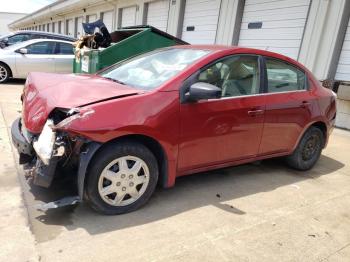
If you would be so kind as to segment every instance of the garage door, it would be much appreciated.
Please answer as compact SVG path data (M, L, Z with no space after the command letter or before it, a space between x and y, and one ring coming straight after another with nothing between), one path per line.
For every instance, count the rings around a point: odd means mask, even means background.
M211 44L215 43L219 15L220 9L221 0L186 0L184 18L183 24L182 39L192 44Z
M336 73L335 79L338 80L346 81L350 81L350 20L349 22L344 40L339 60Z
M148 5L147 15L147 19L146 24L149 25L153 26L161 30L166 31L167 27L168 20L169 6L169 0L159 0L161 1L150 2Z
M79 38L80 37L83 35L84 35L83 30L82 24L83 22L83 17L80 17L76 18L76 32L75 37Z
M106 27L109 31L110 32L112 31L113 25L113 11L106 11L108 12L103 12L102 15L102 19Z
M73 19L68 19L70 20L66 20L66 34L72 36L74 35L74 28Z
M87 18L87 22L91 23L92 22L96 21L97 19L97 15L95 14L91 15L88 15Z
M282 0L278 1L274 0L246 0L245 3L239 39L239 45L272 51L280 53L295 59L298 58L299 51L307 18L310 0Z
M134 26L136 23L136 6L132 6L132 7L123 8L121 11L121 27L132 26Z

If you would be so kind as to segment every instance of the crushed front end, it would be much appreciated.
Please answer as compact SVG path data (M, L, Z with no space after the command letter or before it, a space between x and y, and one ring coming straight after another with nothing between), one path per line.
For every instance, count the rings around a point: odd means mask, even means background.
M30 133L21 118L16 119L12 125L11 131L13 144L17 148L19 155L19 163L24 165L25 176L33 179L33 184L43 187L49 187L55 177L69 172L77 174L79 166L79 157L81 152L90 141L65 131L59 129L75 119L85 117L92 112L91 110L79 111L79 109L62 109L56 108L49 116L40 134Z

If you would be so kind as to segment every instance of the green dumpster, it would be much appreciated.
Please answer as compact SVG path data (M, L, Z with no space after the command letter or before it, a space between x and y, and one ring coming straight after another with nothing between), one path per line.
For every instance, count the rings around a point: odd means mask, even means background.
M112 43L110 46L104 49L90 49L80 50L80 56L74 59L73 68L73 73L94 73L106 67L130 57L143 53L151 51L158 48L176 45L183 45L188 43L181 40L158 29L151 26L134 26L130 27L125 27L111 33Z

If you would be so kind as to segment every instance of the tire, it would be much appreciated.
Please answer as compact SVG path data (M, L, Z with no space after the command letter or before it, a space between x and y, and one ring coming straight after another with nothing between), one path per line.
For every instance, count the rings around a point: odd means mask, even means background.
M325 140L323 133L319 128L312 126L306 131L292 155L288 156L286 159L288 165L293 168L301 171L305 171L311 169L315 165L319 158L321 154L322 150L324 146Z
M92 161L87 176L85 187L86 200L93 209L102 214L111 215L121 214L131 212L136 210L145 204L149 199L153 193L156 187L158 179L158 166L156 158L150 150L143 144L131 141L125 141L108 145L96 154Z
M9 67L5 64L4 63L0 63L0 84L3 83L7 82L10 77L11 73L11 71Z

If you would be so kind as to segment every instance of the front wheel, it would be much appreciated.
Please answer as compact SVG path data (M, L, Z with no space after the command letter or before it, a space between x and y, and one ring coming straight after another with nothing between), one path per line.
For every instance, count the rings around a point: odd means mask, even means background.
M325 139L323 133L319 128L315 127L310 127L305 133L299 143L293 154L286 158L287 164L293 168L297 169L302 171L311 169L315 164L319 158L325 142Z
M87 200L94 209L99 212L110 215L126 213L138 209L148 201L155 189L158 178L158 165L155 157L149 149L140 143L130 142L122 142L109 145L102 149L93 160L88 174L86 188Z

